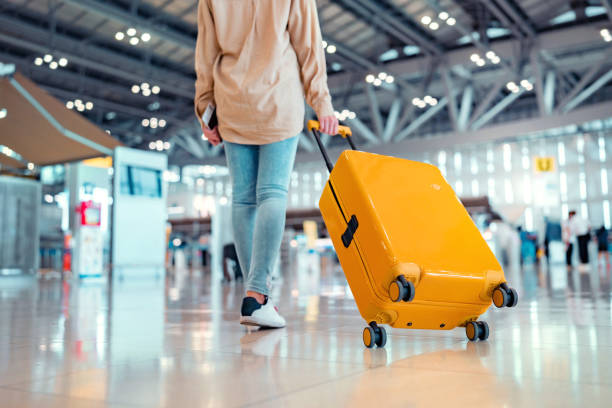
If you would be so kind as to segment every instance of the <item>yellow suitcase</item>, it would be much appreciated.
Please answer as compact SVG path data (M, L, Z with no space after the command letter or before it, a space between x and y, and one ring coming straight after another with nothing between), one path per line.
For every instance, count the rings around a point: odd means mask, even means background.
M493 303L498 307L514 307L518 300L517 292L507 285L502 268L464 207L437 167L424 163L358 151L352 142L350 128L340 126L340 134L349 141L352 149L343 152L333 167L321 140L317 121L310 121L307 126L313 133L330 171L330 176L319 202L320 210L359 310L368 325L363 332L363 342L368 347L383 347L386 342L385 324L395 328L449 330L459 326L464 327L469 341L486 340L489 334L488 324L477 320Z

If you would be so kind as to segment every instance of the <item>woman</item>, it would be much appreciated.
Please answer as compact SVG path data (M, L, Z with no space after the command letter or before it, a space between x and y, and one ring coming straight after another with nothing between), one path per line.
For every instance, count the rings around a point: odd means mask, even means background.
M241 324L270 327L285 327L285 321L268 298L267 278L278 256L284 226L288 186L297 148L298 136L304 125L304 96L319 118L322 133L337 134L338 121L335 117L327 82L325 58L315 0L200 0L198 10L198 35L195 55L196 83L195 110L205 136L215 146L223 141L233 187L232 220L238 257L243 270L247 271L246 292L241 311ZM209 130L200 118L210 104L217 107L218 127Z

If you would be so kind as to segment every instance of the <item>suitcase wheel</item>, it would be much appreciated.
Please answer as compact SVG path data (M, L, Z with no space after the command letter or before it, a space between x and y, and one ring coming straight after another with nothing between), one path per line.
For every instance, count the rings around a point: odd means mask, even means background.
M385 328L377 325L375 322L371 322L369 326L365 327L363 331L363 339L364 345L368 348L373 348L375 344L377 347L381 348L385 346L387 341L387 337Z
M389 290L389 294L392 301L395 302L403 301L408 302L413 301L415 293L415 289L414 284L410 281L406 280L404 276L400 276L394 281L390 283Z
M508 307L514 307L518 302L518 295L515 289L507 287L507 285L503 284L494 289L492 297L493 302L497 308L501 308L505 306Z
M487 323L483 321L474 321L466 323L466 334L467 338L471 341L475 341L479 340L484 341L488 339L489 335L489 327Z

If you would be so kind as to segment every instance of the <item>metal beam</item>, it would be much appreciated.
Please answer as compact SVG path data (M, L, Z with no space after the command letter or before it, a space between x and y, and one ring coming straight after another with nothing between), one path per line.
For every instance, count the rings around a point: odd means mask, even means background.
M508 0L495 0L498 4L513 20L528 36L532 38L536 36L536 32L531 25L519 12L516 8L517 6L508 2Z
M562 101L559 103L558 110L563 111L568 104L587 86L602 69L606 65L609 63L609 59L612 55L612 51L607 51L602 59L599 63L594 65L583 75L578 83L574 87L570 93L564 97Z
M521 87L519 91L515 93L510 93L488 111L482 115L479 119L472 124L471 128L474 130L478 130L490 121L510 105L516 100L526 91Z
M393 102L390 109L387 119L383 135L382 142L387 142L391 140L396 128L403 102L402 97L397 97Z
M555 104L556 82L556 74L554 70L551 70L546 73L546 76L544 86L544 98L545 110L547 114L551 114L553 112Z
M566 113L573 109L584 101L601 88L609 82L612 78L612 69L611 69L578 95L571 101L564 106L561 110L564 113Z
M475 111L472 115L470 120L466 128L471 128L477 119L478 120L481 115L487 110L489 106L497 96L501 90L505 85L501 79L489 90L483 101L477 106Z
M541 64L539 58L539 52L535 49L531 51L530 60L532 73L535 78L535 89L537 102L540 115L543 115L547 113L544 98L544 87L542 69Z
M458 119L458 110L455 97L456 93L451 79L450 74L447 69L442 69L442 75L446 93L446 95L449 101L449 109L450 117L452 125L455 130L459 130Z
M381 143L380 141L372 131L362 122L357 118L353 119L348 119L347 122L351 128L352 127L355 132L367 140L375 144Z
M405 138L411 134L436 115L443 109L445 108L448 103L448 98L444 96L435 106L431 107L424 113L415 120L406 128L397 134L395 141L400 141Z
M370 106L370 111L376 134L379 139L382 138L384 132L383 125L382 117L381 115L377 97L373 86L369 84L366 87L366 92L369 100Z
M601 0L602 4L606 9L607 11L608 17L612 23L612 1L610 0Z
M469 85L465 89L463 93L459 115L458 121L458 125L459 131L465 131L467 128L469 118L471 113L473 101L474 91L473 86Z
M56 52L67 58L70 64L74 64L108 75L137 83L147 80L155 83L162 87L162 91L187 98L193 99L193 79L185 76L180 76L176 72L145 64L141 60L125 56L109 50L89 44L85 48L80 41L58 33L54 34L54 48L43 44L40 40L48 37L47 31L31 24L1 15L0 16L0 25L7 31L22 33L17 37L0 32L0 41L42 55L50 51ZM37 40L30 40L25 38L37 38Z
M179 32L160 25L153 24L149 21L135 14L112 5L110 2L102 2L94 0L61 0L62 2L83 10L120 23L129 26L136 28L140 31L145 31L153 35L170 42L184 49L191 51L195 50L195 40L191 37L185 35Z

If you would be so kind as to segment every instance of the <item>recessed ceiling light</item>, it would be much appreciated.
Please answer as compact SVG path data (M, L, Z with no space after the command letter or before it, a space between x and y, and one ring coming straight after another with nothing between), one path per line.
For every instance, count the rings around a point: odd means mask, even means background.
M117 32L115 35L115 39L119 41L123 40L125 38L125 34L122 32Z
M151 88L151 89L154 95L155 94L159 94L160 90L160 87L156 85Z
M451 17L447 19L446 22L449 26L454 26L456 22L455 18Z
M48 54L46 54L43 59L45 63L50 63L53 59L52 55Z
M49 68L53 70L57 69L58 65L59 64L55 61L53 61L49 64Z
M445 20L448 19L449 15L447 12L443 11L441 12L440 12L438 16L441 20Z
M135 45L134 46L138 44L139 42L139 38L137 37L131 37L129 41L131 45Z
M68 64L68 60L65 58L60 58L59 63L60 66L64 67Z
M337 51L337 47L336 46L332 44L327 47L327 51L328 53L333 54Z
M136 35L136 31L137 32L135 28L130 28L126 31L127 33L127 35L132 37Z
M427 25L428 25L432 22L432 18L430 16L426 15L425 15L423 16L422 16L421 20L420 20L422 24Z
M136 93L140 92L140 87L137 85L133 85L131 89L134 94L138 94Z
M39 57L37 57L34 62L36 64L34 65L41 66L43 63L43 59Z
M150 34L145 32L141 35L141 39L143 42L147 42L151 39L151 35Z
M432 22L429 26L430 29L435 31L436 30L439 28L439 23L434 21L435 22Z

